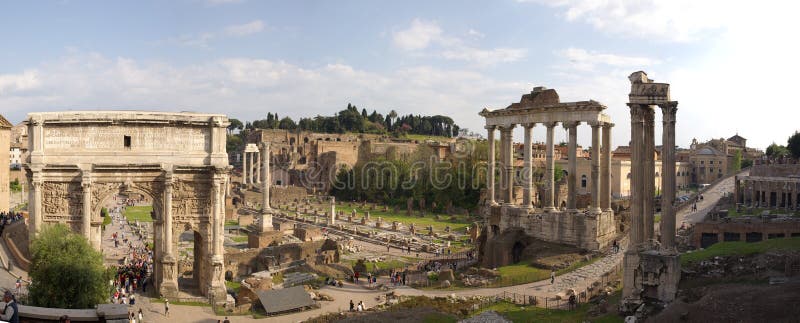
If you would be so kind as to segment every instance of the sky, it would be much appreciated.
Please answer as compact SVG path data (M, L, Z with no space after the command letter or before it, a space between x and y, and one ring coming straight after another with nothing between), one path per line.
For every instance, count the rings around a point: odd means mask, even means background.
M671 83L672 99L678 101L676 143L687 148L693 139L727 138L737 133L748 139L748 146L762 149L773 142L785 145L787 138L800 128L800 113L794 96L796 79L800 73L797 10L800 4L793 1L603 0L433 1L264 1L230 0L122 1L62 1L0 2L0 113L15 124L25 119L26 113L42 111L124 109L223 113L241 120L263 119L270 112L294 118L331 115L351 103L369 111L451 116L458 125L485 135L479 110L504 108L537 85L557 89L562 101L596 100L606 105L614 124L613 145L629 144L628 74L643 69L653 81ZM579 126L579 144L589 146L590 126ZM544 126L534 127L534 141L544 140ZM660 143L660 112L656 112L656 140ZM556 131L556 141L566 140L565 130ZM521 142L522 128L514 134Z

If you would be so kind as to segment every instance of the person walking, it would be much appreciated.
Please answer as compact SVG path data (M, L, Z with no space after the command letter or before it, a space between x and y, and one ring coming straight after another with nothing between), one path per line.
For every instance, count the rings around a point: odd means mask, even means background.
M165 299L165 316L168 317L169 317L169 303L168 299Z
M4 308L0 314L0 319L1 319L10 323L18 323L20 322L18 310L18 306L14 296L10 291L6 291L3 296L3 300L6 304Z
M349 308L350 312L353 312L355 308L355 305L352 299L351 299L349 303Z
M143 323L143 312L141 308L139 308L138 313L138 319L140 323Z
M552 268L550 277L551 279L551 284L554 284L555 276L555 270L553 269Z

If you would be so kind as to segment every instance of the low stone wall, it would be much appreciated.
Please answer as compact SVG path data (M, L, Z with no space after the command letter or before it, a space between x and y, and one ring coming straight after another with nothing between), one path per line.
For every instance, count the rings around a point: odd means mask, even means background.
M308 193L307 189L303 187L293 186L272 186L270 193L270 203L273 207L279 204L287 204L295 201L295 200L299 201L306 197Z
M18 221L8 226L4 229L2 237L9 251L16 261L17 265L24 270L28 271L30 267L30 256L28 234L28 227L24 221ZM12 262L9 258L7 261Z
M692 243L696 248L707 247L711 244L718 242L731 241L746 241L755 242L769 239L771 234L773 238L784 237L800 237L800 221L794 220L764 219L757 217L741 219L728 222L723 221L705 222L698 223L694 226L692 238ZM704 233L707 237L708 241L703 245L703 239Z
M99 304L96 309L70 309L48 308L23 305L18 305L21 322L58 322L62 316L67 315L74 322L127 322L128 314L128 306L119 304ZM0 308L5 308L6 303L0 301Z

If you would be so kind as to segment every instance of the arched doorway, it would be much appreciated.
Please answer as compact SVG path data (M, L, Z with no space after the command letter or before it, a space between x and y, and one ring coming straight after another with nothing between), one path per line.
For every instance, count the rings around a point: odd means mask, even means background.
M522 259L523 252L525 248L525 247L521 242L517 241L513 246L511 252L512 263L514 264L519 263Z

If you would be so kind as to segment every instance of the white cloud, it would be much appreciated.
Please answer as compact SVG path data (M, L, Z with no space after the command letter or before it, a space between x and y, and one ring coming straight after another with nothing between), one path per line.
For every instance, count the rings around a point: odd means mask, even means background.
M568 21L580 21L591 25L598 30L640 38L665 40L681 42L695 40L705 33L725 28L744 16L738 15L744 7L763 6L755 3L717 0L696 1L692 0L671 0L667 1L655 0L630 1L620 0L531 0L529 1L556 8L563 9L562 16Z
M424 50L429 50L429 55L449 60L457 60L469 62L479 66L488 66L501 63L518 61L526 56L527 50L518 48L500 48L484 49L469 45L461 38L446 35L437 23L415 19L408 28L393 33L393 42L398 48L418 54ZM467 34L475 38L484 38L483 34L471 28Z
M251 22L239 25L235 25L226 27L225 30L226 34L234 36L244 36L260 32L264 29L264 22L260 20L256 20Z
M517 61L525 57L527 53L527 50L514 48L498 48L486 50L468 47L457 47L452 50L446 50L441 53L441 56L446 59L455 60L461 60L475 63L482 66L489 65L493 65L499 63L512 62Z
M150 110L216 112L242 119L263 118L268 111L295 118L332 114L351 102L369 110L375 109L384 113L394 109L405 114L439 114L451 116L460 125L476 130L481 130L483 120L476 114L484 107L507 103L531 88L529 84L499 81L476 71L449 70L428 66L410 67L384 73L361 70L347 64L331 64L310 68L281 61L247 58L226 58L178 67L162 62L144 61L127 58L110 58L96 54L75 53L56 61L48 62L19 74L1 75L0 111L12 121L21 121L27 112L75 109L141 109ZM31 78L37 81L23 81Z
M573 48L571 47L564 50L557 51L556 54L563 57L568 60L567 67L573 69L585 71L589 71L594 70L596 66L601 65L613 67L622 67L636 69L640 69L661 63L661 60L644 57L629 56L591 51L579 48Z
M194 47L208 48L210 42L217 39L235 37L241 37L261 32L265 29L265 23L260 20L255 20L250 22L238 25L231 25L224 28L220 31L214 32L205 32L194 34L187 34L174 38L169 39L165 42L180 44L179 45Z
M393 41L395 45L401 49L409 51L414 50L419 50L427 48L432 42L443 40L442 35L442 31L438 24L434 22L423 21L419 19L414 19L409 27L409 28L393 33Z
M36 71L28 70L18 74L0 74L0 95L15 92L19 92L34 89L40 85L38 74Z

